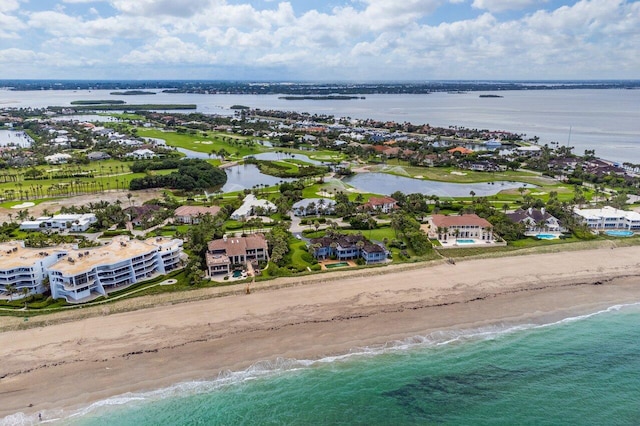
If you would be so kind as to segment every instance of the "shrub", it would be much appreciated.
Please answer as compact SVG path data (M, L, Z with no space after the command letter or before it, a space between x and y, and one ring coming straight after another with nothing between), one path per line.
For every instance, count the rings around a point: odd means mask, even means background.
M316 264L317 262L317 261L310 253L306 252L301 255L301 259L306 262L312 264L315 262Z

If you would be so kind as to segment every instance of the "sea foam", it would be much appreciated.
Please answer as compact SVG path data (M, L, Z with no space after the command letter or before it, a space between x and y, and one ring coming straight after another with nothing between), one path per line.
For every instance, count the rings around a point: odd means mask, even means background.
M615 305L596 312L562 319L554 322L539 324L525 324L513 325L499 324L471 329L437 331L424 335L418 335L378 345L354 348L345 353L314 359L295 359L279 357L273 360L260 361L243 370L236 371L226 370L219 373L215 379L183 382L164 388L143 392L127 393L95 402L88 406L70 413L64 413L60 410L42 411L43 421L40 421L37 414L30 415L18 413L0 419L0 426L32 425L46 423L65 423L118 406L142 404L165 399L183 397L211 392L246 382L311 368L315 366L330 364L400 352L432 347L434 348L469 342L495 339L518 332L546 328L588 319L595 316L620 311L627 308L640 307L640 302L635 303Z

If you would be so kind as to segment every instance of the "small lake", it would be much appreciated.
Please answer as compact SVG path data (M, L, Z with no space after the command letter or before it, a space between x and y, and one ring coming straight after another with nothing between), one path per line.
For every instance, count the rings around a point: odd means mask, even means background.
M218 158L218 156L213 154L211 156L209 153L199 152L183 148L177 147L172 147L167 145L165 139L146 137L145 138L147 141L155 143L155 144L165 146L169 148L172 148L177 151L185 154L186 158L201 159L205 159L205 160Z
M0 130L0 146L11 146L26 147L30 147L33 141L31 137L27 135L24 131L8 130Z
M494 195L503 190L525 187L532 188L534 185L519 182L503 181L498 181L491 183L453 183L424 180L399 176L383 173L371 172L373 173L363 173L344 178L343 181L359 190L371 193L389 195L396 191L400 191L406 194L413 193L421 193L427 195L436 195L440 197L469 197L472 190L478 196L487 196Z
M227 174L227 183L221 188L222 192L228 192L241 191L245 189L252 189L255 185L264 184L271 186L278 184L281 182L288 182L296 180L292 178L281 178L268 175L261 173L255 164L246 164L231 167L224 170Z
M253 155L250 155L258 160L278 161L283 160L293 159L306 162L315 165L322 165L323 163L319 161L310 159L308 156L301 154L281 153L275 152L268 152Z

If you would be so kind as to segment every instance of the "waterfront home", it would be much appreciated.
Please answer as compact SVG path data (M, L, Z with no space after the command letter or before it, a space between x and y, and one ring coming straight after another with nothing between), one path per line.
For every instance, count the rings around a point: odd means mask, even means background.
M442 243L460 238L491 242L495 240L491 223L475 214L468 214L452 216L448 216L439 214L434 214L429 219L429 238L436 238Z
M91 161L95 161L104 160L110 159L112 157L110 155L104 152L99 151L95 151L87 154L87 158Z
M196 224L200 222L200 217L209 214L212 216L214 216L220 212L221 208L218 206L212 206L208 207L202 206L179 206L175 211L175 221L186 224Z
M397 202L394 198L388 197L371 197L367 202L358 207L361 209L367 211L386 213L389 213L398 208Z
M146 149L138 149L130 153L126 154L126 157L131 157L135 159L148 159L156 157L155 153L149 149L144 148Z
M308 244L312 251L314 258L322 260L334 257L340 261L362 258L366 264L377 263L382 262L386 260L389 252L382 246L371 242L362 235L340 235L333 237L326 236L319 238L311 239Z
M71 155L63 153L56 153L56 154L45 156L44 159L47 163L52 164L64 164L68 162L72 157Z
M20 224L20 230L68 230L72 232L84 232L88 230L92 224L97 222L96 214L90 213L85 214L62 214L49 217L42 217L29 221L25 221Z
M549 213L543 208L540 209L532 208L526 209L519 209L512 213L507 213L507 217L511 222L524 224L526 228L526 232L538 232L542 231L561 232L563 231L560 221L554 216Z
M578 218L590 228L596 230L614 229L625 230L640 230L640 213L632 211L626 211L614 208L610 206L604 206L603 208L597 209L584 209L574 208L574 216Z
M241 237L231 237L225 236L221 239L214 240L209 242L206 256L206 260L208 275L211 276L230 273L233 265L241 265L247 262L268 261L269 257L268 252L268 243L263 234L257 233Z
M541 155L542 151L541 147L534 145L531 145L527 146L519 146L515 148L516 153L519 155L527 156L532 157L537 157Z
M306 198L308 199L303 199L293 204L292 210L296 216L319 215L326 215L333 214L335 206L335 201L327 198Z
M249 216L254 215L259 210L266 214L276 211L276 206L271 201L256 198L254 194L248 194L244 199L242 205L236 210L231 214L231 219L236 220L240 220L245 219Z
M0 298L9 299L23 298L29 295L42 293L45 289L44 281L47 276L47 269L67 254L67 250L61 247L57 248L25 248L23 241L11 241L0 244Z
M47 268L52 297L56 299L63 298L72 303L84 302L94 298L128 286L137 282L180 268L184 257L182 249L183 241L179 239L173 239L162 237L155 237L142 241L121 236L115 238L103 247L70 250L55 263Z
M457 155L456 154L464 156L471 154L474 152L473 150L460 146L447 150L447 152L453 155Z

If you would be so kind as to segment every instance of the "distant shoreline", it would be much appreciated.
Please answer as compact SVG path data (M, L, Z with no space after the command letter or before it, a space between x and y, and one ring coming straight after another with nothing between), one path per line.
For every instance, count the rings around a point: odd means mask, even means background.
M328 82L311 84L307 82L280 82L276 81L257 83L250 81L217 81L195 80L182 81L172 80L143 80L139 81L123 80L104 81L76 80L7 80L0 80L0 86L6 90L21 91L74 90L122 90L122 93L155 90L161 90L165 93L221 94L241 94L254 95L267 94L289 96L327 96L336 95L359 96L370 94L426 94L434 92L462 92L481 91L490 92L511 90L608 89L640 89L640 80L623 80L607 81L597 80L511 81L507 80L497 81L467 81L385 82L354 83Z

